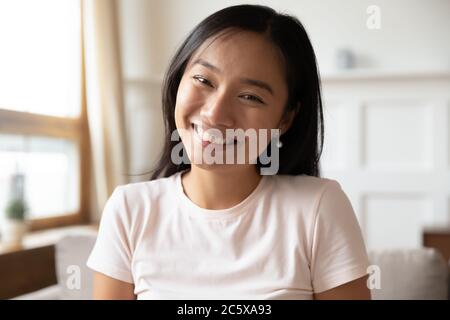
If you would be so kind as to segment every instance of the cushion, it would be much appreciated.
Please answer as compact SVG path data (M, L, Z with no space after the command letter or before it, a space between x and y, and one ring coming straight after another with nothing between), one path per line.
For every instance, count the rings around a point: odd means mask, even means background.
M63 237L56 245L56 268L58 283L60 290L61 299L66 300L85 300L92 299L92 284L93 272L86 266L86 262L91 251L95 243L96 237L96 231L87 230Z
M369 252L369 259L371 264L379 267L380 275L380 289L372 289L372 299L376 300L387 299L385 300L400 299L448 299L448 280L449 272L448 265L439 252L432 248L421 248L418 249L378 250L373 250Z

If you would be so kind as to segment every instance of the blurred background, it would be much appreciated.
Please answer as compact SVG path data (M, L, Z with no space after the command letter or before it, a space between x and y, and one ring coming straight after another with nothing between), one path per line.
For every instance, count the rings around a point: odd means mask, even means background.
M336 1L330 0L215 1L197 0L0 0L0 275L0 298L9 298L36 290L61 280L66 270L58 269L55 245L65 236L95 231L105 202L117 185L147 180L163 144L163 124L161 108L161 87L164 74L177 47L192 28L209 14L227 6L245 3L262 4L298 17L308 32L315 50L322 79L325 123L325 143L322 161L322 176L338 180L351 200L369 250L413 250L433 246L448 263L450 256L450 40L450 0L381 0L377 1L355 0Z

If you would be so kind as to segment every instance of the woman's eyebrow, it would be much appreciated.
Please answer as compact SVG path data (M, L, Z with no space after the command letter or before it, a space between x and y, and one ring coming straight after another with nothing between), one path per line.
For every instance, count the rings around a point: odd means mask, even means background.
M247 84L258 87L264 89L270 93L270 94L274 95L274 93L272 87L267 83L263 81L249 78L241 78L240 81L245 84ZM204 60L200 58L196 59L192 65L199 64L215 72L219 73L223 72L219 68Z
M221 73L221 70L217 67L206 61L200 58L198 59L196 59L192 65L199 64L218 73Z
M251 85L264 89L270 93L272 95L274 95L273 90L271 86L265 82L259 80L248 78L241 78L241 82L247 84Z

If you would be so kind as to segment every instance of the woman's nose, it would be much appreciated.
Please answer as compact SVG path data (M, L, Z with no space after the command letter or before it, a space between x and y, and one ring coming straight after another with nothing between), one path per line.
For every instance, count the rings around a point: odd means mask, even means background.
M210 124L211 126L218 127L233 128L234 124L232 105L227 97L223 94L216 94L206 101L208 102L203 106L201 110L200 115L203 121Z

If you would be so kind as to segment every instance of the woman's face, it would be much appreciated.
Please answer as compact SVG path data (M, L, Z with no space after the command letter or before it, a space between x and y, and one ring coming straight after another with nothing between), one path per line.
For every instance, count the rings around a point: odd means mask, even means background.
M270 139L270 129L282 129L281 133L285 132L290 124L285 118L282 122L282 117L288 94L283 63L280 53L263 35L254 32L240 31L222 35L216 39L206 41L193 55L187 65L179 86L177 94L175 112L175 123L191 163L197 165L202 158L202 166L208 166L205 162L204 153L199 157L198 150L213 149L213 155L223 154L224 164L226 151L233 147L236 162L237 148L244 147L246 163L252 158L249 154L249 140L250 135L245 137L246 145L235 139L227 140L229 129L244 129L242 130L254 129L256 133L269 130L267 139L263 139L266 147ZM257 149L259 154L265 149ZM217 136L223 137L222 142ZM260 137L257 143L261 143Z

